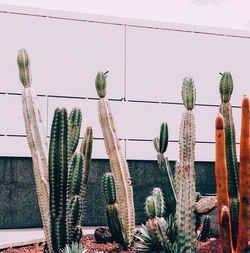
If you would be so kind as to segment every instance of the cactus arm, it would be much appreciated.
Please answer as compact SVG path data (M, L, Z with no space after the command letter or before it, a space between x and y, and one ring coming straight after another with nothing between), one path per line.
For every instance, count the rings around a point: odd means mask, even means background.
M250 239L250 109L249 111L250 104L249 99L245 96L242 102L242 115L241 128L240 151L240 204L239 227L239 232L238 237L237 248L236 252L238 253L245 252L246 248L247 248L247 244Z
M232 236L231 231L231 225L229 209L229 198L228 193L227 174L227 170L225 150L225 140L224 121L222 116L218 115L216 119L216 150L215 173L216 177L217 195L218 215L219 225L220 237L222 248L223 253L229 252L233 252Z
M98 103L98 107L99 119L102 129L104 138L105 147L109 158L111 170L114 176L116 184L117 200L119 211L120 217L122 222L122 226L125 238L125 243L130 244L134 231L135 225L134 208L133 197L133 193L130 176L127 163L122 153L118 138L114 125L111 111L108 100L104 97L106 92L104 91L106 86L104 82L105 78L104 73L98 73L96 80L96 85L98 94L101 98ZM99 85L98 82L102 82Z
M116 242L121 244L124 249L127 249L127 244L124 243L124 237L122 231L122 227L116 202L116 195L115 182L114 177L112 173L106 173L104 176L103 181L103 185L104 193L106 201L106 215L109 228L112 235Z
M28 144L31 152L32 157L34 177L35 181L38 200L45 236L48 247L49 252L52 253L52 246L50 230L49 205L49 195L48 172L48 147L45 130L43 124L39 107L37 99L35 92L31 87L31 76L29 66L30 63L28 55L25 49L19 50L17 61L19 69L19 74L20 80L24 87L24 91L22 95L23 113Z
M83 179L81 187L82 187L80 194L80 196L84 202L87 185L91 164L92 151L93 141L93 132L92 127L88 126L85 132L84 138L83 138L81 146L80 151L83 155L84 159L83 170Z
M78 108L73 108L69 116L69 149L71 154L73 154L75 151L77 147L79 141L81 125L82 121L82 114L80 109Z
M67 201L66 196L67 183L68 159L69 152L68 147L68 123L67 112L65 108L57 108L55 111L51 131L50 145L49 154L49 165L50 199L51 226L52 240L53 244L53 248L55 252L60 252L60 249L64 248L67 240L66 235L66 205Z
M221 78L220 85L221 104L220 107L220 112L223 116L224 120L225 135L226 153L226 158L228 178L228 188L230 208L231 226L233 241L234 248L236 248L237 239L238 235L238 229L239 207L239 168L237 160L236 151L236 143L234 123L232 115L232 108L230 104L230 100L233 89L233 82L231 74L228 72L224 72Z

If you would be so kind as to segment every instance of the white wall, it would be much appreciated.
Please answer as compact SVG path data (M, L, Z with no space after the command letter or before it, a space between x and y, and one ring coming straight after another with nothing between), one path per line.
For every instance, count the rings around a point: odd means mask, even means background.
M167 121L169 126L169 144L166 155L172 160L178 159L178 138L181 115L184 110L181 99L181 91L182 81L185 76L192 76L195 80L197 92L196 119L196 161L214 161L214 122L220 102L218 87L220 78L219 72L231 71L234 81L234 90L231 101L236 129L237 142L239 142L241 112L240 107L243 94L250 94L250 77L249 73L250 59L250 33L241 31L152 22L139 20L123 19L57 11L23 8L0 5L1 42L0 51L0 119L0 156L31 156L26 140L21 101L22 86L19 81L16 61L17 53L20 48L26 48L30 55L33 86L38 95L43 119L46 125L48 139L54 110L58 106L66 106L69 110L74 106L82 107L83 115L82 137L87 125L92 125L94 130L93 158L107 158L104 147L97 111L97 95L95 90L94 81L97 72L109 70L107 92L107 97L111 99L111 107L122 147L127 159L155 160L156 156L152 142L153 138L159 135L161 121Z

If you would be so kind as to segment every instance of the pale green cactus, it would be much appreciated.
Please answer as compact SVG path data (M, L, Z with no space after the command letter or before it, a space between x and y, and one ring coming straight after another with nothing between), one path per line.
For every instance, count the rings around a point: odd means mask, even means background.
M120 218L121 220L125 244L130 244L134 233L135 225L134 205L133 200L133 191L131 183L131 180L127 163L122 153L119 141L114 125L111 109L108 101L105 97L106 93L106 77L104 73L98 72L96 79L96 86L97 92L100 98L98 104L98 108L99 120L102 128L104 139L105 146L109 159L111 171L114 177L116 186L117 202Z

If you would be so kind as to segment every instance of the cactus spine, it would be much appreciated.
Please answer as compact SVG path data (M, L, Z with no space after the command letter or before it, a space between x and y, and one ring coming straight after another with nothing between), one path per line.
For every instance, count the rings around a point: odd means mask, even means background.
M119 214L116 202L116 194L115 183L114 178L112 173L106 173L104 176L103 181L103 185L105 198L107 203L106 206L106 215L109 228L112 235L116 242L121 244L123 247L124 243L124 238L122 232L122 228L119 216ZM126 249L126 244L125 247Z
M123 232L124 236L125 244L130 244L134 231L135 225L134 208L133 197L133 193L130 176L126 160L122 154L117 134L115 129L112 115L109 103L105 97L106 93L106 78L103 72L99 72L96 77L96 86L97 92L100 98L98 105L98 109L99 119L102 129L103 133L105 146L109 159L110 163L111 171L114 176L116 184L117 202L122 225Z
M168 126L166 122L161 123L160 136L159 140L157 137L154 140L154 145L157 152L158 152L157 157L158 164L161 172L163 183L163 189L167 206L168 208L167 212L169 213L173 213L174 215L176 208L176 195L174 185L174 181L171 169L169 163L168 158L163 155L166 151L168 143Z
M47 243L49 251L52 252L52 246L50 228L49 205L49 193L48 170L48 147L45 130L42 121L40 110L38 103L37 98L35 91L31 88L31 83L30 62L27 51L24 49L20 49L18 53L17 62L19 69L19 76L20 80L24 87L24 91L22 95L23 113L27 138L32 157L33 165L33 169L39 206L41 214L45 236Z
M221 104L220 107L220 113L224 116L225 132L226 158L228 178L228 187L229 193L230 211L232 228L233 243L235 249L237 240L239 209L239 170L236 153L236 148L235 131L233 119L232 114L232 108L230 102L231 95L233 91L233 82L231 74L228 72L224 72L221 78L220 85Z
M227 173L225 131L225 124L222 116L218 115L216 119L216 160L215 167L218 202L218 207L219 229L222 248L222 252L234 252L233 241L233 237L231 227L230 203L229 196L229 187ZM250 174L250 170L249 166L250 162L250 119L249 110L250 104L249 99L245 96L242 102L242 117L241 130L240 153L240 210L238 230L238 239L236 247L236 253L243 253L247 251L250 227L250 190L249 186Z
M190 78L185 78L183 82L182 90L182 94L183 102L187 110L184 113L182 118L180 130L179 149L179 170L175 174L177 178L175 181L180 183L177 187L176 217L176 221L178 228L178 232L179 238L178 238L180 249L184 252L196 252L196 240L195 223L196 219L194 211L195 207L196 194L195 187L195 172L194 168L195 154L195 124L193 112L192 110L195 104L195 98L196 94L194 85L194 81Z

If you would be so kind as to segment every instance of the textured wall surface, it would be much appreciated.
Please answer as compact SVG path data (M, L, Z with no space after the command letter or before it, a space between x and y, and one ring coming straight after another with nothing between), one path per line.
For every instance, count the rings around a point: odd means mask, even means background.
M12 228L37 227L41 227L41 221L33 178L32 163L31 158L9 158L1 157L0 162L0 228ZM134 198L136 217L136 223L139 224L145 221L144 205L145 199L150 193L154 187L161 187L161 181L160 175L156 161L142 161L130 160L128 163L132 180L134 192ZM93 160L89 180L84 207L83 225L104 225L106 221L104 210L105 203L102 188L102 177L105 172L109 170L109 164L108 160ZM215 184L214 167L214 163L208 163L200 162L195 164L196 168L197 184L197 191L204 193L215 193L216 188ZM172 167L175 162L171 162Z

